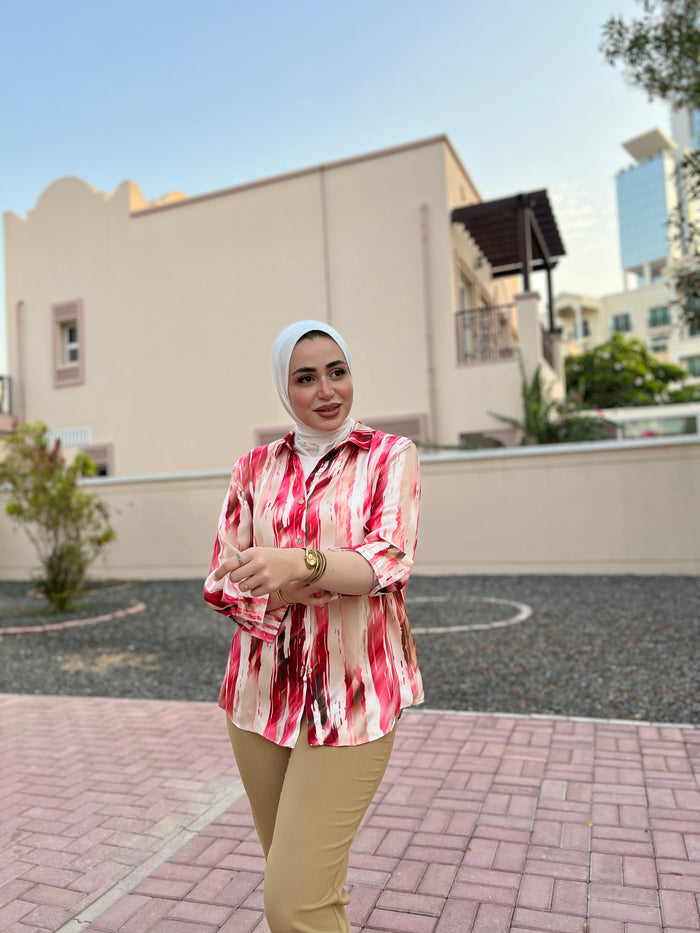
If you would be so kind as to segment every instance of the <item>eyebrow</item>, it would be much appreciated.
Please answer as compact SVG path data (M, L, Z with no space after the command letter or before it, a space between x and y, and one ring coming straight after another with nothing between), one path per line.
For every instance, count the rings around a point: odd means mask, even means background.
M293 371L292 375L310 373L316 372L316 367L299 367ZM330 369L340 365L347 366L346 360L337 360L328 363L325 368Z

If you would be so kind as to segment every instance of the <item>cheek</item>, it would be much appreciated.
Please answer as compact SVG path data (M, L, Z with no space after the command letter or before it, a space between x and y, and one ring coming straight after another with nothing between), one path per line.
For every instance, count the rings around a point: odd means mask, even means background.
M289 389L289 397L292 407L304 406L306 394L302 387L294 386Z

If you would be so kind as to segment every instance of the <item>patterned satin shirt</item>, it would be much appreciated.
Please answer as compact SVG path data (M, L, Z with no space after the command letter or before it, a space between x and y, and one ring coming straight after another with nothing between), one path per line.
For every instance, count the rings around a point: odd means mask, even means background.
M301 462L293 448L293 435L251 451L236 463L221 513L210 573L204 585L205 600L218 611L231 616L237 623L218 703L238 727L257 733L282 746L294 747L304 715L311 745L352 746L378 739L392 730L401 709L422 702L423 692L413 637L407 619L404 595L416 545L420 492L417 450L409 439L379 432L357 422L348 437L321 459L305 481ZM372 591L366 596L339 596L323 607L294 606L267 612L268 597L254 597L241 591L227 576L216 582L212 574L222 561L251 546L357 550L371 565L375 579Z

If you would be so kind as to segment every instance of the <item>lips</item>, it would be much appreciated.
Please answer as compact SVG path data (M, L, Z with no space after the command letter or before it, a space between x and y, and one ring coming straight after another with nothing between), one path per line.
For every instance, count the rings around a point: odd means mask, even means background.
M336 415L339 411L342 405L339 404L320 407L315 409L315 413L323 417L332 417Z

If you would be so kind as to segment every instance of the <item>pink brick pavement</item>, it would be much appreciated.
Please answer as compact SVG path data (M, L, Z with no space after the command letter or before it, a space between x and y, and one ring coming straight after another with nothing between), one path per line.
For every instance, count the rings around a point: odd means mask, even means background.
M353 933L689 933L700 930L700 728L539 717L532 718L411 710L401 721L390 769L353 845L349 878ZM263 860L229 749L221 712L212 704L90 698L0 695L0 929L5 933L267 933L262 912Z

